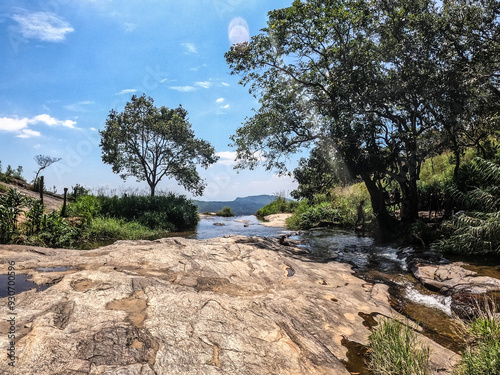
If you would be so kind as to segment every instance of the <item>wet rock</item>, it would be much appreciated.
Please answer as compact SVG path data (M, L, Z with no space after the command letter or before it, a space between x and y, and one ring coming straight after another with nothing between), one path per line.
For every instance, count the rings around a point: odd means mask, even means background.
M365 327L368 316L400 316L389 306L387 286L379 284L369 284L354 276L349 265L334 262L320 263L302 256L291 246L280 246L277 239L231 236L222 238L199 241L180 238L171 238L152 241L122 241L96 250L82 251L58 249L39 249L35 252L28 246L0 246L0 273L6 273L9 260L15 260L17 268L37 282L44 282L57 276L59 282L44 291L31 290L17 294L15 310L20 334L16 339L16 369L9 367L5 361L0 361L0 373L13 374L296 374L349 374L343 363L347 359L347 348L341 344L347 340L367 345L369 332ZM456 360L456 355L422 336L422 340L431 347L431 362L434 369L451 367ZM40 272L44 267L68 266L66 272ZM0 314L7 317L7 303L1 299ZM0 335L0 347L7 347L7 335ZM0 331L8 329L6 321L0 323Z
M458 262L447 264L431 264L413 263L410 268L415 277L425 286L432 290L438 291L443 294L452 295L463 293L474 294L479 294L496 291L500 291L500 280L489 276L478 276L476 272L463 268L463 263Z

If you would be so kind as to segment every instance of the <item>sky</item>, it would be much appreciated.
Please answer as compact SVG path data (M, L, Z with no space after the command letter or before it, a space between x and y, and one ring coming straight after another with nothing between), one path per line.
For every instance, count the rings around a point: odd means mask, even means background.
M99 130L103 129L110 110L121 112L132 96L145 94L153 98L156 106L175 108L181 104L186 110L196 136L211 142L220 158L219 162L206 170L198 169L207 184L202 200L232 200L239 197L262 194L288 193L297 186L292 177L278 177L275 172L262 169L234 171L235 149L229 146L229 138L258 105L257 100L248 93L248 89L238 84L240 76L232 76L223 55L233 43L246 41L266 26L267 14L270 10L291 6L291 0L1 0L0 8L0 159L4 173L7 166L23 166L23 175L29 183L39 168L33 157L40 154L62 159L43 171L47 189L61 191L79 184L96 192L115 193L119 195L125 191L148 191L147 182L137 183L133 177L124 181L112 172L112 166L102 163ZM192 197L173 180L162 180L157 187L157 191L171 191Z

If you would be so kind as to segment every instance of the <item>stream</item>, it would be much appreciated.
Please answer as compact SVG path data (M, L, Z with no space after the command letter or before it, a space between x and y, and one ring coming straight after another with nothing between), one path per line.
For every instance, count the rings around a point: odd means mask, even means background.
M451 309L451 298L429 290L422 286L407 269L405 257L415 251L411 248L401 248L394 244L377 245L371 237L360 236L353 232L340 229L314 229L297 234L282 228L263 227L255 216L242 216L233 218L211 217L201 220L195 233L188 238L204 239L233 234L252 236L279 236L285 234L294 240L300 240L305 248L319 261L333 260L351 264L356 275L370 283L383 283L389 286L390 302L395 310L419 324L423 334L443 346L455 352L462 350L463 341L458 333ZM348 350L348 360L345 364L350 372L366 375L372 374L365 368L363 358L367 348L355 342L343 339L343 344ZM481 274L500 278L500 267L489 266L493 261L476 259L464 260L471 264L468 268ZM377 316L363 314L364 324L369 328L377 324ZM462 259L450 259L456 261Z

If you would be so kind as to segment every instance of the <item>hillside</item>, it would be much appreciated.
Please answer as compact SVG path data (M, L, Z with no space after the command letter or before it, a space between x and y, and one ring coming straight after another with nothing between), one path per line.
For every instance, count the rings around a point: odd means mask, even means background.
M195 200L195 202L198 206L199 213L206 212L216 212L227 206L231 208L235 215L254 215L257 210L270 203L276 199L276 197L272 195L256 195L258 196L239 197L232 201L201 201Z

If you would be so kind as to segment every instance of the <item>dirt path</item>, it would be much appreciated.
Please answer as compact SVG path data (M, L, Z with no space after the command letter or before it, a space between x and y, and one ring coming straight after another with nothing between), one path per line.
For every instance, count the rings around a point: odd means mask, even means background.
M64 197L50 194L44 194L44 203L46 207L46 212L50 212L58 210L62 207L63 203L63 198ZM9 184L1 182L1 184L9 188L13 188L19 190L23 194L31 197L37 199L40 197L39 193L33 191L17 185Z

